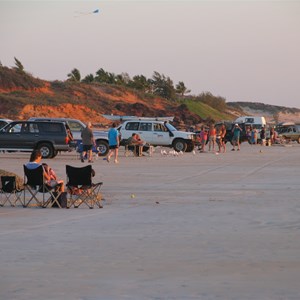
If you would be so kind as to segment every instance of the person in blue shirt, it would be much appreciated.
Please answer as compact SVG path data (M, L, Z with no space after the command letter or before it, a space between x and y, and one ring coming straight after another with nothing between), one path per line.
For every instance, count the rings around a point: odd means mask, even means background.
M109 151L106 159L108 163L109 161L110 163L110 159L113 154L114 154L114 162L117 163L118 163L118 157L119 139L119 133L117 129L116 128L116 123L113 123L111 128L109 129L108 133Z
M232 151L235 151L235 146L237 146L237 149L239 152L240 148L240 134L242 130L242 128L237 124L235 124L232 130L233 135L232 140L233 147Z

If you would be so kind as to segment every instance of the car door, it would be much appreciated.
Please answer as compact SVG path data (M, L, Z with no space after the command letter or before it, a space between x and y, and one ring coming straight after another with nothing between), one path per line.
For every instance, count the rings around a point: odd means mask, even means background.
M152 141L151 142L152 145L170 145L171 143L171 138L169 130L166 127L163 123L159 122L154 122L153 125Z
M81 133L85 126L76 120L68 120L68 126L69 126L73 136L74 140L76 140L77 141L82 139L81 137Z
M14 122L4 127L5 131L2 131L0 135L0 146L1 148L12 149L16 148L21 149L29 149L33 147L33 144L30 138L32 134L31 132L30 134L30 123L25 122Z
M146 122L140 122L138 131L135 133L138 133L141 139L146 142L152 144L153 137L152 122L148 122L144 121Z
M132 121L125 123L121 125L118 129L121 135L121 139L124 140L126 140L131 137L133 133L138 133L139 126L139 122L137 121Z
M38 124L33 122L27 122L29 123L25 123L21 124L21 130L18 143L20 148L20 144L21 144L23 149L33 149L39 139L39 134L40 134L38 126Z

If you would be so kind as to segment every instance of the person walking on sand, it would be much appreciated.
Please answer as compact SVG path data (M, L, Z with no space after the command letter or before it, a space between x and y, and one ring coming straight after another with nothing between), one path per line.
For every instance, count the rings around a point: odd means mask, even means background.
M93 134L91 121L86 124L86 127L82 130L81 135L83 147L83 150L81 154L81 162L84 162L84 158L87 153L88 158L88 162L91 163L93 162L92 157L92 149L93 145L95 145L94 135Z
M110 159L114 152L114 162L117 163L118 163L118 157L119 139L119 133L117 129L116 128L116 123L113 123L112 126L108 132L109 150L107 157L107 162L110 162Z

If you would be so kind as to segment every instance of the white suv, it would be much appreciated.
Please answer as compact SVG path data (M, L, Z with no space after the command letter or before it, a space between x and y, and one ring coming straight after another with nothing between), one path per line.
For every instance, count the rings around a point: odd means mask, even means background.
M189 132L179 131L172 125L169 122L157 120L156 118L139 118L126 121L117 128L121 135L121 144L123 144L128 138L132 136L132 133L136 133L140 135L141 139L150 144L154 146L161 146L172 147L178 152L190 152L194 150L195 135L193 132Z

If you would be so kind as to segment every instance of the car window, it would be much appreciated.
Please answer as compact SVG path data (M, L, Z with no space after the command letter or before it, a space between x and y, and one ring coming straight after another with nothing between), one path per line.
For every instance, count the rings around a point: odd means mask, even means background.
M139 122L128 122L125 127L126 131L127 130L137 131L139 127Z
M21 132L24 133L35 133L39 132L37 125L38 124L30 123L23 123L21 127Z
M139 130L142 131L152 131L152 123L145 122L141 122L140 125Z
M7 123L6 121L0 121L0 128L4 127Z
M163 124L159 123L155 123L153 125L154 127L154 131L157 132L166 132L167 130L165 126Z
M174 126L169 123L165 123L165 126L168 127L169 130L172 131L177 131L177 130Z
M59 132L63 132L63 129L64 125L59 123L50 123L46 122L44 123L39 123L39 128L41 131L50 133L54 132L58 133ZM36 125L38 124L34 124L32 125Z
M12 133L19 133L21 132L22 124L18 123L17 123L13 124L13 125L6 128L4 129L7 129L7 132Z
M74 121L70 121L69 119L68 123L69 127L70 127L71 131L80 131L84 128L83 127L80 123Z

